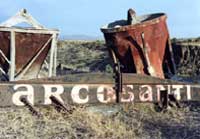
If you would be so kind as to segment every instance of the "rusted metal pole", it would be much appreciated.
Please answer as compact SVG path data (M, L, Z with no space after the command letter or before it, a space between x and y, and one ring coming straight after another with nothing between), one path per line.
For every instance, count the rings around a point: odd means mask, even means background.
M54 96L50 96L51 101L52 101L56 108L56 109L60 111L60 110L64 110L66 112L70 113L73 111L69 109L71 108L69 108L59 100Z
M169 95L167 90L162 90L161 92L160 90L160 95L161 109L163 110L168 108L169 102Z
M120 96L122 93L122 76L120 71L120 63L119 63L115 66L119 67L116 69L119 69L119 70L115 72L115 83L116 97L116 102L119 103L120 103Z
M122 92L122 77L120 67L120 63L117 58L113 50L111 49L109 49L109 51L111 54L112 60L113 58L114 66L114 70L115 76L114 74L115 78L115 86L114 88L116 92L116 102L119 103L120 101L120 95Z
M23 104L29 109L32 114L37 116L40 117L42 116L42 114L36 110L32 104L24 97L23 97L20 99Z

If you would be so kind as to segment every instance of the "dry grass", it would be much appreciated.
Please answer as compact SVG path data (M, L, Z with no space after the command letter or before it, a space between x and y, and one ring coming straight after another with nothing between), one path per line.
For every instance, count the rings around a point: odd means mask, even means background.
M195 121L199 119L191 119L191 115L188 117L189 111L187 108L177 110L175 109L171 109L166 112L162 113L155 111L154 105L146 104L126 104L122 105L96 106L77 107L72 114L68 114L64 112L59 113L52 107L48 107L38 108L43 115L43 117L39 118L32 116L30 112L25 108L19 108L14 110L9 108L3 109L0 110L0 138L17 138L21 139L26 138L33 138L55 139L53 138L62 139L68 138L71 139L103 139L101 138L110 139L120 139L149 138L166 138L170 137L172 138L195 137L199 135L199 125L197 121ZM112 114L107 112L113 110ZM92 111L95 109L100 111Z

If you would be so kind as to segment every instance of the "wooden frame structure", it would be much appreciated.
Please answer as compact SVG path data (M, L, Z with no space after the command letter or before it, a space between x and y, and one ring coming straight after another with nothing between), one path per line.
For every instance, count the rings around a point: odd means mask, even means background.
M10 55L4 53L6 52L0 49L0 56L9 64L9 68L7 72L1 67L0 66L1 73L7 77L9 81L12 81L24 79L29 79L34 78L36 77L31 77L25 78L25 74L28 70L32 70L30 68L36 60L36 59L40 58L41 54L44 53L44 50L47 49L45 53L48 53L48 49L47 46L50 45L50 58L48 66L48 77L51 77L56 75L57 47L57 39L59 32L58 30L50 29L48 29L43 26L39 23L29 14L27 12L24 8L21 11L17 13L17 14L6 21L0 24L0 32L9 32L10 36ZM29 34L49 35L50 38L44 43L40 50L38 50L21 71L17 75L16 70L16 59L18 58L16 55L16 50L21 48L16 47L16 33ZM15 25L20 24L25 23L32 26L31 28L21 28L15 27ZM44 61L40 61L40 66L41 66ZM26 51L30 51L32 50L28 50ZM26 57L23 58L26 59Z

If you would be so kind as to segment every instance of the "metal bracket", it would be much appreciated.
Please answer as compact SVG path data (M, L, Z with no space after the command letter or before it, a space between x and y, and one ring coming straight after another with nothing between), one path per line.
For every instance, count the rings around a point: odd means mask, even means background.
M115 71L115 84L116 98L116 102L119 103L120 103L120 95L122 92L122 74L120 70L120 65L119 61L117 65L114 65L118 67L116 68L119 70Z
M128 11L127 22L128 25L132 25L138 23L136 15L136 13L133 9L129 9Z
M119 60L117 58L113 50L110 48L109 50L111 54L112 58L114 62L114 70L115 76L114 74L115 82L115 87L114 87L116 94L116 102L119 103L120 101L120 95L122 91L122 83L123 85L122 80L122 74L120 69L121 69Z

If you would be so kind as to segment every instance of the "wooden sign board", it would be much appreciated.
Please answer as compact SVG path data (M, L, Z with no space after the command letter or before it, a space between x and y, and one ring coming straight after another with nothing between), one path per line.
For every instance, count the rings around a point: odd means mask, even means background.
M21 106L25 105L21 102L20 98L26 97L30 104L35 105L50 105L52 104L50 96L54 96L64 104L76 104L107 103L116 103L116 93L114 89L114 84L80 84L58 83L31 83L33 84L25 83L0 83L0 107ZM174 94L177 100L184 101L189 101L193 100L196 101L200 100L200 85L178 84L123 84L123 91L120 96L120 102L123 103L146 102L158 102L160 99L160 91L167 90L169 94Z

